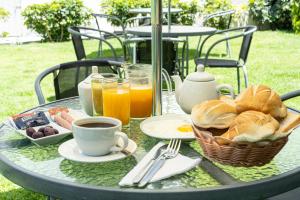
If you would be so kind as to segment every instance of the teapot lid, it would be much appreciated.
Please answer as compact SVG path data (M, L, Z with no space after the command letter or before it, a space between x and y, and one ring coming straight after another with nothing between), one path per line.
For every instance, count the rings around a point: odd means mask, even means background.
M197 66L197 72L194 72L190 74L186 77L187 80L195 82L204 82L213 81L215 80L214 76L206 72L204 72L204 65L200 64L198 65Z

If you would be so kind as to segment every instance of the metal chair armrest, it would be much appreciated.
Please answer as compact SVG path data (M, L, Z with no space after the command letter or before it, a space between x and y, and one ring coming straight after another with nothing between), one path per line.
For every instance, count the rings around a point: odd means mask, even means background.
M223 34L225 33L234 32L240 30L244 30L248 28L253 28L249 30L238 34L236 34L232 36L227 36L220 40L219 40L212 45L206 54L206 58L208 57L208 53L210 53L210 52L214 47L215 46L221 42L234 39L240 37L245 36L243 35L249 34L256 31L257 30L256 26L247 26L243 27L239 27L225 30L221 31L218 31L213 34L206 37L203 41L200 47L200 49L198 53L198 57L201 57L202 51L205 44L209 39L217 35Z
M296 90L285 94L281 96L281 100L284 101L295 97L299 97L300 95L300 90Z
M56 70L59 70L60 69L60 65L56 65L56 66L49 68L45 70L41 73L38 76L35 81L34 86L36 94L38 99L39 105L45 104L45 100L40 84L43 78L49 74Z

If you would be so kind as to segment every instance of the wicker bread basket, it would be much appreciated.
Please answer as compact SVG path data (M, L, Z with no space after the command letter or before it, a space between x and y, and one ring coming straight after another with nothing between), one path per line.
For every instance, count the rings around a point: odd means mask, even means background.
M279 139L273 141L269 140L253 143L239 143L231 141L228 141L228 144L225 145L218 142L218 137L216 137L210 132L206 130L202 130L194 125L193 128L197 140L203 150L205 156L212 161L218 162L222 164L234 166L241 166L246 167L257 166L261 166L266 164L270 162L274 157L284 146L288 140L288 136L283 137Z

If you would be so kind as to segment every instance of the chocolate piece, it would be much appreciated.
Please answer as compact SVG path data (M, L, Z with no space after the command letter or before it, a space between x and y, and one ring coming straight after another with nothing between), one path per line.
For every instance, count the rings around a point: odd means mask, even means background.
M31 137L32 137L33 133L35 133L36 132L34 128L30 127L26 129L26 134Z
M46 127L44 130L44 135L47 136L54 135L55 133L54 129L49 127Z
M41 132L34 132L32 136L32 138L34 138L35 139L44 137L44 134Z

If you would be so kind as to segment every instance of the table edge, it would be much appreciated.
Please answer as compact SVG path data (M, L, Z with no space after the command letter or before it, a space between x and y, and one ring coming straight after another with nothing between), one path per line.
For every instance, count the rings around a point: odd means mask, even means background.
M125 194L129 195L130 199L135 199L136 196L141 197L141 195L150 194L155 198L168 198L172 195L172 199L190 199L186 197L203 195L203 198L213 199L216 198L220 198L224 199L224 195L231 199L235 199L241 197L244 199L254 199L263 197L268 198L288 191L300 186L300 166L294 169L272 177L265 178L260 180L248 182L244 182L233 185L229 185L195 189L190 188L184 189L165 189L161 190L155 189L142 190L134 188L117 188L87 185L79 183L72 183L72 182L44 176L40 174L31 174L31 171L15 164L3 155L0 152L0 172L7 178L17 184L25 188L48 195L53 195L58 198L62 192L67 198L72 196L74 198L81 194L86 194L87 189L89 193L93 193L92 196L96 194L99 198L99 193L96 191L103 193L103 195L108 195L112 193L118 193L122 198ZM50 105L62 101L66 101L72 99L78 99L78 96L75 97L67 98L40 105L23 112L26 112L42 106ZM261 196L257 196L257 188L261 190ZM246 197L244 192L248 192ZM236 196L238 192L240 196ZM113 198L116 194L109 198ZM72 194L67 192L72 191ZM163 196L165 195L171 195L169 196Z

